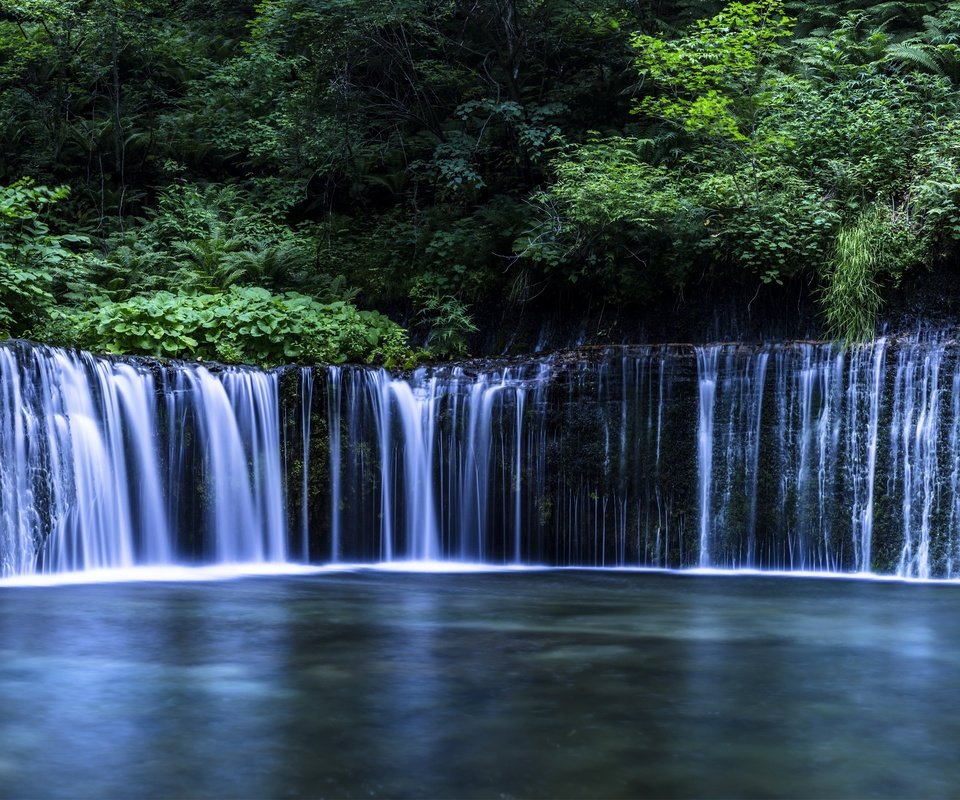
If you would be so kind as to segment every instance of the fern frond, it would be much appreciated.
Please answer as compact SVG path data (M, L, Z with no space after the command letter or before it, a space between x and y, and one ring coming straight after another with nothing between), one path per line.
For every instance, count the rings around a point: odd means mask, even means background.
M896 62L911 64L922 67L930 72L937 74L942 74L943 70L935 55L922 45L904 42L890 45L887 49L886 60Z

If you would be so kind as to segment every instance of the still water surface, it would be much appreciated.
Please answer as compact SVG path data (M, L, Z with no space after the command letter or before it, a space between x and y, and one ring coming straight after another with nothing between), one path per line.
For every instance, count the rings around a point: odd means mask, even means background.
M341 572L202 583L158 583L0 588L0 796L6 798L253 797L951 797L960 790L960 585L755 577L571 571L441 574Z

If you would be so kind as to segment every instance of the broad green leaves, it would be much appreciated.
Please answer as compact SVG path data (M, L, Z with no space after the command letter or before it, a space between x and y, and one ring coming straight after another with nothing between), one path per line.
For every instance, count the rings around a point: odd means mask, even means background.
M360 311L345 301L322 304L309 297L291 292L278 295L257 287L234 287L224 292L201 294L176 294L163 291L118 302L104 301L96 308L73 317L71 334L86 346L115 353L131 353L176 358L197 358L232 363L249 363L267 366L296 362L313 364L375 361L399 367L412 358L404 330L377 312Z

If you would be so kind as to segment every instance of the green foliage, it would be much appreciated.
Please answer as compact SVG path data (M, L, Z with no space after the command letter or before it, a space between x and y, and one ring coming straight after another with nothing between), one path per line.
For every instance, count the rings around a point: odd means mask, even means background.
M692 134L737 142L746 142L751 139L750 126L761 102L759 91L770 67L783 52L781 41L789 37L794 21L785 14L783 3L778 0L763 0L751 3L731 2L720 12L708 20L700 20L682 37L675 39L640 34L633 37L632 44L637 51L636 65L639 71L664 90L666 96L642 98L637 110L677 123Z
M110 236L103 242L104 256L88 260L91 274L113 299L121 299L146 290L175 286L178 291L214 292L236 285L262 286L273 291L297 290L307 292L323 301L351 300L356 292L347 287L342 275L332 275L318 265L319 242L303 230L292 228L255 209L241 192L229 187L199 187L185 183L167 186L144 219Z
M568 148L553 163L555 182L535 198L541 214L539 224L518 237L513 245L522 263L534 267L547 276L562 276L568 283L602 284L605 298L622 301L656 294L658 284L676 288L683 285L691 264L691 247L702 234L706 211L694 195L692 185L676 172L647 160L656 147L652 140L595 137L587 144ZM529 292L529 275L523 276L514 291ZM648 268L651 258L659 261L656 272Z
M420 322L429 329L426 341L427 354L435 358L447 358L462 357L467 354L466 336L478 330L467 307L453 296L448 295L430 294L428 289L423 285L419 285L414 288L414 297L419 307L417 316Z
M873 326L884 290L908 270L946 250L956 218L952 133L935 134L960 113L955 90L941 74L949 60L943 27L925 20L925 34L900 35L873 24L870 13L839 10L832 26L815 30L805 39L790 39L794 21L779 2L734 3L678 34L636 35L632 40L645 92L635 107L641 115L675 124L688 139L670 142L665 136L610 139L567 150L552 163L557 179L541 196L542 222L518 242L518 253L554 267L579 259L601 276L608 295L627 276L654 262L663 285L686 286L690 275L705 272L739 282L777 283L814 275L823 288L821 301L829 330L845 338L861 336Z
M893 76L878 72L860 74L855 79L801 84L794 83L792 94L785 96L783 106L763 126L764 137L777 137L789 147L778 146L770 154L800 170L852 210L873 199L877 194L901 191L913 168L912 162L927 131L937 128L939 121L955 104L954 92L944 79L926 75Z
M7 335L23 335L34 325L43 321L56 302L55 290L80 274L78 257L66 246L86 243L85 238L74 235L54 236L43 218L45 208L68 196L67 187L53 189L35 185L31 180L23 179L0 189L0 331Z
M822 292L824 316L831 335L846 342L859 341L873 336L878 315L883 305L882 286L884 282L897 283L908 268L912 267L923 254L924 249L907 217L901 210L874 203L850 224L841 227L836 237L835 248L826 276L827 280Z
M831 201L825 199L815 187L807 184L792 170L782 168L761 173L757 176L716 175L706 179L697 188L696 195L703 206L711 210L704 224L710 234L699 246L718 260L731 265L738 271L757 277L764 283L780 283L823 265L831 248L831 238L841 219ZM753 178L758 181L758 189L744 202L737 189L737 183L746 183Z
M824 294L825 317L832 335L847 342L865 339L873 334L876 317L881 305L881 298L877 283L878 263L878 253L871 236L876 226L870 219L863 219L852 227L841 229L837 237L835 259Z
M960 120L952 120L928 136L914 159L914 176L909 187L908 192L914 212L922 222L925 235L942 249L947 250L956 242L960 242Z
M355 361L383 363L394 366L407 364L412 357L404 330L377 312L361 311L342 301L325 304L293 292L276 295L263 288L233 287L225 291L205 294L175 294L165 291L135 296L120 302L103 301L94 309L74 315L60 331L91 349L177 358L194 358L232 363L271 365L295 362L315 364Z
M65 343L236 360L274 361L288 356L254 331L198 324L219 309L264 316L268 328L282 311L300 319L301 334L289 337L300 359L378 358L361 334L325 348L301 331L325 329L319 320L355 313L354 302L409 320L437 356L461 355L490 310L504 305L583 309L611 302L641 310L720 289L752 295L760 284L816 284L830 329L845 338L866 332L899 274L960 255L960 3L767 0L681 0L675 3L544 0L266 0L257 3L139 0L8 0L0 10L0 246L0 331L18 335L46 333ZM122 311L151 334L110 331ZM296 296L339 312L293 310ZM367 330L350 315L344 330Z
M652 145L650 141L610 138L571 149L566 157L558 159L554 164L556 179L550 190L551 199L565 209L571 220L578 224L600 228L621 224L626 224L649 231L661 226L665 221L689 211L689 204L683 195L683 188L666 168L645 162L643 153Z

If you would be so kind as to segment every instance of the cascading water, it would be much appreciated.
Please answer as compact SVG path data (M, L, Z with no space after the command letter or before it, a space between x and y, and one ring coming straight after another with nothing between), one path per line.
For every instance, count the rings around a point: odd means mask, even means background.
M286 554L276 375L252 370L226 369L215 375L202 366L154 367L25 344L0 346L0 507L0 575L196 562L218 563L283 561Z
M524 362L432 367L400 377L379 369L344 367L274 371L110 359L19 343L0 345L0 571L4 575L155 564L284 562L288 557L321 562L452 559L501 564L749 568L897 573L912 577L955 577L960 571L960 346L944 335L900 340L889 338L844 350L821 343L638 347L576 353Z
M710 536L712 527L711 504L713 470L714 408L716 396L719 349L715 348L698 348L697 353L699 404L698 443L698 461L700 520L699 561L701 566L707 566L711 563L710 552Z
M884 338L871 345L859 348L853 354L847 382L847 398L848 462L854 465L865 465L865 470L855 468L848 471L852 490L851 517L852 542L854 549L854 563L858 571L869 572L871 563L879 428L879 417L884 361L887 343Z
M333 369L327 376L337 383L339 407L328 407L329 422L331 486L342 487L342 502L332 504L330 527L341 543L334 555L348 561L401 558L428 560L447 558L520 562L523 558L523 532L532 513L525 490L536 483L537 463L541 458L542 430L527 423L525 410L545 402L538 391L547 387L545 366L538 365L470 377L460 368L414 373L409 380L395 379L383 370ZM523 481L530 474L533 484Z
M887 572L919 577L956 575L960 559L960 399L945 400L951 385L960 388L960 348L943 337L883 340L843 350L824 343L799 343L753 347L728 345L625 348L570 360L558 358L470 373L461 368L422 369L403 381L380 371L349 369L337 373L341 394L335 450L348 499L335 509L332 525L340 534L346 561L426 557L421 537L429 534L441 557L503 563L523 561L558 564L741 567L826 571Z

